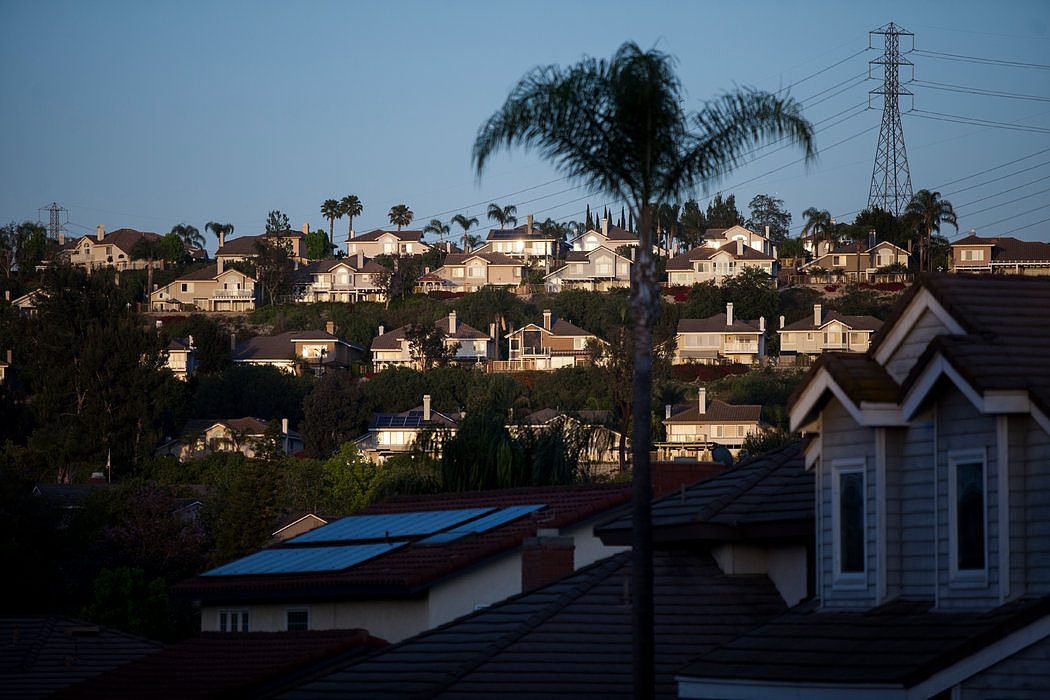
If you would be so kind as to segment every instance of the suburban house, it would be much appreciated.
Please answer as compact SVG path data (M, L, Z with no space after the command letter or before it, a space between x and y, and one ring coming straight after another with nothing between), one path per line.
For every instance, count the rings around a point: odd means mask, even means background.
M257 245L264 242L270 242L286 248L289 252L291 259L298 264L306 263L303 247L303 240L309 232L309 224L304 223L300 232L289 229L278 232L268 232L256 235L243 236L227 240L224 234L220 234L218 247L215 257L224 264L252 259L258 256Z
M461 417L460 413L443 413L432 409L430 395L424 395L422 405L400 413L377 413L372 416L367 433L354 441L355 445L365 459L375 463L381 463L391 456L419 449L430 451L439 451L444 440L455 436ZM429 441L423 445L423 440Z
M756 323L737 319L734 314L733 302L726 304L726 312L703 319L680 319L675 340L675 349L672 364L698 363L703 364L717 364L729 362L751 364L761 361L765 356L765 319L760 317Z
M443 265L435 270L424 275L417 282L417 289L424 292L439 290L458 292L473 292L485 286L517 287L522 282L522 262L503 253L491 252L473 252L471 253L453 253L446 256Z
M599 247L604 247L614 251L622 246L637 247L640 243L637 235L630 231L610 224L607 218L602 218L600 230L590 229L570 241L570 246L573 251L580 252L590 252Z
M453 310L449 315L434 322L442 336L442 341L446 350L453 351L452 361L467 366L485 362L496 355L495 325L491 324L487 335L458 319L457 312ZM425 360L414 351L408 335L411 329L409 324L388 332L381 325L371 345L372 364L375 371L400 366L423 370Z
M5 295L12 306L22 315L28 318L34 318L37 314L37 309L42 300L45 298L43 290L38 288L14 299L10 300L10 292L5 290Z
M255 279L240 271L232 268L225 269L223 259L218 259L215 266L210 265L189 273L158 289L150 294L150 310L155 311L181 310L188 307L201 311L249 311L255 309L257 292Z
M563 319L554 320L551 310L544 309L542 326L532 323L506 334L509 345L509 360L502 362L494 361L489 364L490 371L550 370L587 364L591 362L588 344L594 342L605 344L603 340Z
M98 225L94 236L85 236L69 241L64 241L64 234L60 235L58 256L74 266L81 267L89 271L98 268L110 267L119 270L145 269L148 265L147 260L133 258L134 247L142 240L161 241L162 235L155 233L123 228L107 233L104 225ZM203 249L183 244L187 255L194 259L203 259L207 256ZM154 269L162 269L165 264L163 260L154 260L153 265Z
M565 264L549 273L543 278L548 292L556 293L566 288L578 288L593 291L607 291L614 288L625 288L630 286L632 260L604 246L600 246L586 251L569 251L565 257Z
M184 381L193 375L196 368L196 349L191 335L187 338L171 338L165 351L165 366L179 379Z
M490 229L485 244L473 252L492 252L501 253L529 264L537 263L539 267L546 269L558 252L558 240L554 235L546 233L534 226L533 216L529 214L526 223L510 229Z
M301 303L328 302L346 302L371 301L382 302L386 300L386 291L377 281L376 276L390 271L373 260L365 258L362 252L355 256L339 259L330 259L315 261L301 267L295 272L294 283L294 300Z
M982 238L971 232L968 236L950 244L949 271L957 273L986 274L990 273L1032 275L1041 276L1050 275L1050 243L1026 241L1011 237L998 237Z
M507 426L509 433L516 438L527 432L537 436L545 431L558 430L567 438L566 449L574 451L581 459L584 469L591 474L611 474L619 468L619 456L618 451L622 436L620 432L610 427L613 415L607 410L583 410L569 413L553 408L545 408L530 412L518 421L509 422ZM626 442L628 449L630 440L628 435Z
M872 239L867 247L863 242L850 243L831 248L804 265L799 270L804 273L811 273L817 269L845 276L847 279L859 281L873 280L879 269L895 265L901 266L906 269L909 262L909 253L895 244L885 241L876 243Z
M200 604L202 631L274 632L290 629L361 629L394 643L548 582L625 548L605 545L593 535L594 524L607 519L629 500L630 488L625 484L525 488L393 498L197 576L176 586L175 592Z
M1050 299L1050 281L1012 276L984 278L925 274L907 294L866 354L823 354L790 403L791 428L806 434L805 465L815 477L816 530L814 600L704 654L678 672L680 697L1044 698L1050 683L1050 457L1050 327L1045 321Z
M289 429L288 419L282 419L280 425L254 417L223 419L196 419L188 421L183 429L181 438L169 441L156 450L157 456L177 456L181 462L201 458L213 452L239 452L250 459L269 447L266 442L275 441L275 448L288 455L302 450L304 445L298 433Z
M724 279L735 275L746 267L754 267L772 276L775 258L747 245L743 240L732 240L719 247L700 245L669 259L666 265L667 283L671 285L679 285L690 286L697 283L710 281L720 284Z
M405 255L418 255L429 251L431 247L423 241L423 232L419 230L388 230L376 229L370 232L355 236L347 240L347 257L355 257L360 253L369 258L374 258L378 255L400 256Z
M696 403L678 406L666 405L663 423L666 433L666 440L655 445L659 460L693 459L698 460L710 460L713 445L725 446L734 454L742 447L747 437L761 432L765 426L761 418L762 405L734 405L715 399L708 402L705 388L700 387Z
M8 349L6 352L6 360L0 360L0 385L5 385L7 374L12 364L12 350Z
M324 330L290 331L273 336L255 336L232 347L231 358L234 363L241 364L272 366L282 371L299 375L306 371L319 375L330 369L347 370L364 359L365 350L334 334L334 322L328 321Z
M835 312L823 313L821 304L814 304L812 315L791 324L784 325L782 316L779 330L781 358L802 355L813 357L827 351L863 352L867 351L874 333L882 327L883 321L868 315L846 315Z
M764 232L753 231L741 225L737 225L727 228L715 228L703 230L703 241L702 245L713 248L720 248L731 242L740 241L750 248L773 258L777 258L777 252L770 239L768 226Z

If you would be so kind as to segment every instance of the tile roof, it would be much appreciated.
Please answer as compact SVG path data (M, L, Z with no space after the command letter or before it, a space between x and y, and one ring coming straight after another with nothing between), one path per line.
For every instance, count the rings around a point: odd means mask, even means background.
M564 528L604 514L629 501L630 484L588 485L543 487L391 498L354 514L366 515L535 504L546 504L545 508L491 530L439 545L410 544L341 571L321 573L224 576L199 576L179 584L174 589L181 594L207 600L220 601L273 599L276 595L298 599L380 599L418 594L440 579L464 571L490 557L519 547L525 538L535 536L538 528Z
M305 236L301 231L289 229L275 234L266 233L244 236L226 240L225 245L216 250L216 257L223 256L248 256L256 254L255 244L266 238L289 239L300 239Z
M444 267L459 265L464 265L469 260L473 258L481 258L491 265L503 265L522 266L521 261L499 252L473 252L471 253L451 253L446 256L444 262Z
M364 660L312 680L279 696L288 699L315 697L323 692L342 697L379 698L424 697L431 698L632 698L632 654L631 611L627 587L630 576L629 551L599 561L549 585L512 598L389 647ZM765 576L725 576L708 554L685 551L661 551L654 554L657 697L677 698L674 675L684 662L783 612L784 603Z
M814 604L804 604L695 660L678 673L685 677L793 683L875 684L908 688L1050 613L1050 597L1015 601L986 612L934 611L931 601L896 601L865 612L818 612Z
M737 535L769 537L812 537L814 514L814 474L804 468L800 442L792 444L743 461L732 468L654 502L652 512L655 541L678 540L684 537L692 541L708 539L725 540L730 530L735 530ZM626 543L633 525L629 513L596 528L595 533L608 543Z
M123 665L158 650L161 644L76 619L61 616L43 617L0 617L0 639L5 640L0 647L0 697L9 699L46 697L59 690Z
M374 229L374 230L364 233L349 240L349 243L366 242L377 241L382 235L387 234L395 236L398 240L408 242L422 242L423 232L420 230L396 230Z
M297 279L305 279L316 274L330 273L336 267L342 265L356 272L385 272L390 271L370 258L365 257L363 267L357 268L357 255L346 257L314 261L299 268L296 274Z
M177 278L172 282L213 280L218 276L216 264L208 264L200 268L189 272Z
M883 321L873 316L867 315L851 315L841 314L835 311L829 311L822 314L822 322L819 326L813 322L813 314L808 315L802 319L790 324L779 330L783 331L806 330L816 330L825 326L833 321L838 321L852 330L866 330L877 331L882 327Z
M259 418L247 416L249 417L235 418L193 419L187 421L181 433L185 436L190 436L198 434L216 425L222 425L234 432L249 436L264 435L270 422Z
M530 413L524 417L523 424L533 426L544 425L560 417L574 418L588 424L602 425L609 422L612 414L607 410L584 410L572 412L563 411L553 408L544 408Z
M256 336L238 344L232 354L233 361L260 360L290 360L295 358L295 342L324 341L334 342L356 348L343 339L321 330L307 330L305 331L290 331L273 336Z
M561 319L557 319L552 325L550 329L551 333L555 336L581 336L592 337L594 334L578 327L568 321Z
M76 247L82 241L87 240L93 245L114 245L130 256L133 248L141 239L158 240L163 236L154 232L145 232L127 228L122 228L106 233L102 241L98 241L96 235L87 235L77 239L72 247Z
M665 419L663 423L685 423L689 424L713 422L756 422L760 420L762 405L733 405L717 399L708 400L705 412L701 415L697 401L684 406L678 406L669 419Z
M702 319L680 319L677 331L679 333L723 333L727 332L738 333L760 333L757 322L753 323L734 317L733 325L727 325L727 314L721 313Z
M736 260L753 261L773 261L772 257L743 243L743 254L737 254L737 241L730 241L716 248L703 245L695 247L668 260L665 269L674 271L687 270L693 270L693 261L708 260L720 252L725 252Z
M952 243L952 247L959 246L992 245L992 262L998 263L1050 261L1050 243L1034 241L1027 241L1011 237L1003 237L980 238L975 235L971 235Z
M324 631L228 633L204 633L197 637L180 642L72 687L57 696L64 698L96 698L137 700L141 698L180 700L184 698L248 697L269 690L276 679L297 673L314 672L382 648L386 644L362 630L329 630Z
M533 225L533 230L531 236L528 232L528 224L523 224L510 229L490 229L486 240L490 241L501 240L514 240L518 239L539 240L555 240L555 236L546 234L537 226Z
M443 316L432 323L440 329L444 337L459 339L487 339L489 335L465 323L457 318L455 332L450 334L448 316ZM411 324L407 324L374 338L370 346L371 350L399 350L401 346L401 340L405 338Z

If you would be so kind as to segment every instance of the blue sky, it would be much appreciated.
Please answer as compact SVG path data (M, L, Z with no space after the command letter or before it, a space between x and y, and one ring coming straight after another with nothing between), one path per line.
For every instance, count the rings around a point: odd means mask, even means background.
M879 80L861 80L882 48L867 50L870 30L893 21L916 34L915 109L903 122L914 188L938 189L957 206L961 230L1050 241L1050 2L849 2L472 2L70 2L2 0L0 15L0 221L37 219L38 209L55 200L68 209L69 233L93 232L95 224L165 232L175 223L233 222L237 235L259 233L271 208L286 212L294 225L328 226L318 211L323 199L355 193L366 208L354 227L359 232L386 225L388 208L403 201L417 214L417 225L461 211L483 219L486 203L517 204L520 215L582 220L584 207L602 208L610 199L570 185L539 158L519 151L495 158L479 184L470 168L470 149L479 125L502 103L513 84L534 65L574 62L584 55L609 56L626 39L673 54L691 107L739 85L775 90L787 85L817 127L818 163L805 167L793 151L771 149L712 189L735 194L741 210L757 192L784 198L797 233L803 208L818 206L847 222L867 203L882 103L863 110ZM960 122L959 117L997 122L995 127ZM1015 62L989 64L971 58Z

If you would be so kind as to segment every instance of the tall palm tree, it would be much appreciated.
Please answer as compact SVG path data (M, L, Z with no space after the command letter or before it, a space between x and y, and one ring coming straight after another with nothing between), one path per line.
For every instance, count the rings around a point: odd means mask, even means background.
M458 225L463 229L463 248L464 252L469 252L468 243L468 230L478 225L480 221L475 217L468 217L464 214L457 214L451 218L451 223Z
M352 239L353 227L353 219L358 216L363 212L363 206L357 195L345 195L339 202L340 209L343 215L347 216L349 220L348 227L348 240Z
M660 307L657 270L651 249L653 235L651 201L681 201L679 196L728 174L753 146L779 138L798 143L808 158L815 157L812 125L801 117L798 104L789 98L748 90L729 93L692 114L683 111L685 101L672 58L656 50L644 51L629 41L609 61L590 58L568 68L553 66L535 68L518 82L502 107L481 126L473 148L473 162L480 176L493 153L514 145L536 149L571 179L624 202L638 215L640 245L632 273L630 309L633 326L633 412L632 471L634 520L632 539L632 613L634 629L634 697L651 698L654 692L653 581L650 467L649 459L652 370L652 332Z
M498 223L501 228L505 228L509 225L514 227L518 221L516 215L517 209L515 205L509 205L502 207L495 203L490 203L488 207L487 218Z
M220 241L224 242L226 237L233 233L235 227L230 223L226 223L224 224L212 221L205 224L205 229L211 231L216 237Z
M397 226L397 230L400 231L403 225L409 225L413 219L414 213L404 204L397 204L392 207L389 212L389 219L391 223Z
M803 211L806 222L801 232L801 237L810 236L817 242L826 242L830 251L839 241L838 229L828 210L820 210L815 207L810 207ZM814 249L815 256L819 257L820 253L815 244Z
M931 241L933 233L940 233L941 224L950 224L958 230L957 216L950 201L942 199L940 193L922 189L915 193L907 205L904 212L904 219L919 233L919 271L932 271Z
M143 237L137 241L130 252L131 260L142 260L146 262L147 276L147 287L145 293L145 298L148 306L150 300L150 296L153 290L153 274L155 262L163 259L169 254L162 238Z
M192 247L203 248L205 244L205 240L198 229L192 225L184 224L177 224L171 228L170 232L176 235L188 246Z
M438 238L439 242L444 243L444 237L449 234L450 230L449 225L445 224L440 220L435 218L430 221L423 229L423 233L430 233L435 234Z
M330 231L329 240L332 240L334 236L334 221L338 218L342 218L343 213L338 200L331 198L324 201L320 208L323 217L329 220L330 224Z

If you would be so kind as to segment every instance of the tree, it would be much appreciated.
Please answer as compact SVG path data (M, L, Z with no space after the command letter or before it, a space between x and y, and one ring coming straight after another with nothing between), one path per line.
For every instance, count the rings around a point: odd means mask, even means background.
M721 288L725 302L734 302L734 314L737 318L755 320L761 317L771 320L778 310L778 295L774 278L760 268L752 266L745 266L734 275L723 280Z
M277 296L287 287L291 279L292 267L292 250L290 244L286 241L279 241L275 239L261 238L254 243L255 255L254 262L257 280L266 295L269 305L276 303Z
M400 231L402 226L410 224L414 216L413 212L404 204L399 204L392 206L389 212L389 219L391 223L397 226L397 230Z
M479 224L477 217L472 217L468 218L465 214L457 214L451 218L451 223L455 224L461 227L463 231L463 248L464 252L469 252L470 248L468 246L468 231Z
M768 226L770 243L775 246L780 246L784 239L788 237L792 215L784 209L784 201L777 197L765 194L757 194L749 201L750 215L745 225L750 229L761 233Z
M405 330L405 337L408 342L412 358L420 362L422 370L426 371L435 365L445 365L455 356L455 347L446 347L444 340L445 335L437 325L424 323L420 324L413 323Z
M234 232L234 225L227 223L224 224L212 221L205 224L205 229L210 231L215 235L218 240L222 241Z
M205 240L203 236L197 228L191 225L185 224L177 224L171 228L170 233L175 234L187 247L204 249L205 244Z
M450 230L449 225L445 224L440 220L435 218L430 221L423 229L423 233L432 233L438 237L439 242L444 242L444 237L449 234Z
M304 244L306 257L312 260L317 260L331 257L334 247L328 234L321 230L315 230L308 233L304 236Z
M674 72L673 58L654 50L644 52L634 43L625 43L610 60L586 59L567 69L556 66L535 68L514 87L504 105L481 126L473 150L473 160L479 175L494 153L515 144L538 150L570 178L625 202L637 215L640 243L632 270L631 311L633 342L633 414L646 416L650 413L652 374L652 332L660 307L656 266L651 250L653 239L651 201L676 201L682 193L725 175L741 162L748 148L774 137L800 143L807 157L814 155L812 126L799 115L799 107L793 100L751 90L730 93L690 115L683 110L682 87ZM634 525L633 529L632 584L635 651L635 697L648 698L654 694L654 666L651 495L649 460L650 432L648 421L635 421L632 444Z
M854 240L866 240L870 232L875 231L877 241L888 241L901 247L910 246L910 239L906 228L901 220L891 212L872 206L863 210L856 216L852 225Z
M353 237L353 219L358 216L363 212L363 206L357 195L346 195L339 202L340 209L343 215L348 217L348 240Z
M329 239L334 238L334 221L338 218L342 218L343 214L341 206L339 201L330 197L322 203L320 210L323 217L329 220L330 224Z
M506 228L508 225L513 226L517 224L518 220L516 216L517 208L515 205L509 205L502 207L495 203L490 203L487 212L487 218L499 224L500 228Z
M707 225L712 228L730 228L737 225L743 225L745 221L735 205L735 195L730 194L724 200L721 193L717 193L709 204L706 213Z
M170 254L169 246L165 244L161 238L155 238L144 236L134 245L130 254L132 260L142 260L146 262L147 276L147 287L145 293L145 299L148 304L153 290L153 277L154 263L159 260L165 260Z
M42 225L29 221L19 224L11 223L4 227L0 233L1 248L5 266L5 275L9 277L12 262L18 268L20 278L27 279L39 263L49 257L57 243L47 235L47 231Z
M264 230L268 234L274 234L290 230L290 224L288 216L279 210L274 210L269 212Z
M941 224L950 224L958 230L957 217L950 201L944 200L939 192L922 189L915 193L905 209L903 217L917 233L919 238L919 271L933 271L931 249L933 242L933 234L940 234Z
M828 210L820 210L815 207L810 207L803 211L806 222L801 232L801 237L811 236L815 242L825 242L829 250L840 242L840 233L837 225ZM815 245L814 252L819 256L820 252Z
M684 203L681 214L679 236L686 248L690 249L701 244L703 240L703 233L706 228L706 221L697 201L691 198Z

